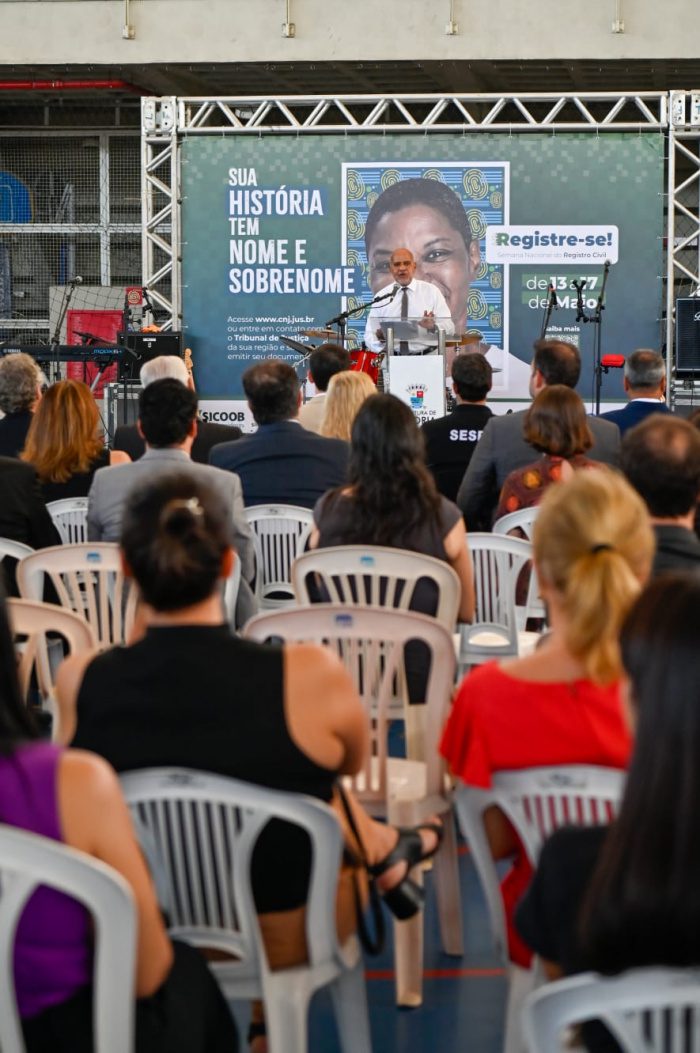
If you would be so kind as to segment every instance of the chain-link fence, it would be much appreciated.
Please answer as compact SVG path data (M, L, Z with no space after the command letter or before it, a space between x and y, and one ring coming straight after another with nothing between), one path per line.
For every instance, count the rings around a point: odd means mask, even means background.
M141 285L141 197L138 111L132 106L129 112L129 127L122 127L118 105L97 105L91 110L84 101L74 107L56 101L51 108L25 107L23 121L16 108L3 111L3 126L0 130L0 342L31 346L57 340L62 344L85 342L71 330L71 319L82 316L81 331L87 331L84 321L93 317L97 336L106 337L115 327L116 311L123 310L126 287ZM85 128L113 125L102 130L80 130L81 123ZM43 128L31 127L41 115ZM98 317L104 311L110 312L110 320Z

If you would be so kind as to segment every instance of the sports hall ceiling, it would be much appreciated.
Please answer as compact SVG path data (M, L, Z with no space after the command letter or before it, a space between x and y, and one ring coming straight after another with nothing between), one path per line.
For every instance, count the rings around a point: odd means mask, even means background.
M619 91L691 89L700 85L700 60L626 60L602 63L594 60L564 60L477 62L465 61L249 63L104 66L78 64L63 66L0 65L0 82L16 81L123 80L144 94L171 95L244 95L429 93ZM27 93L18 94L2 92L2 102L27 100ZM41 91L41 97L55 98L55 92Z

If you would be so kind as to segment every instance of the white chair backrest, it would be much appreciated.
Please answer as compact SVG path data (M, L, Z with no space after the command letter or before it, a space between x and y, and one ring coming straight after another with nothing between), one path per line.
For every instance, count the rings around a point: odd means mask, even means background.
M79 543L87 541L87 515L88 501L87 497L75 497L62 499L50 502L46 506L61 537L62 542L69 544Z
M502 516L493 524L492 531L495 534L504 536L508 535L511 530L519 529L524 533L527 540L532 541L532 537L534 525L539 510L539 506L532 506L532 507L520 509Z
M261 609L275 609L293 605L295 601L291 583L291 567L298 554L302 552L313 525L313 515L311 510L298 506L281 504L252 506L245 508L246 519L252 528L256 560L256 595Z
M339 655L350 675L370 717L372 742L361 771L350 780L354 790L370 808L381 805L388 797L387 768L387 735L390 705L395 692L395 682L402 669L405 645L410 641L419 640L428 648L430 656L425 705L409 708L422 710L424 747L421 758L426 766L426 794L440 794L443 789L444 765L439 754L438 745L454 683L455 657L451 632L433 618L412 612L320 604L312 606L258 615L247 623L243 635L260 642L275 638L291 641L311 642L328 645Z
M587 765L567 765L498 772L493 775L491 790L482 790L460 784L454 797L461 828L468 843L487 903L495 944L504 958L507 954L506 926L498 874L487 840L483 822L483 813L490 806L497 805L512 823L532 864L536 864L543 840L562 825L592 825L609 823L617 812L625 781L625 773L619 770Z
M236 606L241 579L241 562L236 554L231 575L225 580L223 588L223 600L226 619L231 626L235 626L235 616Z
M516 587L519 573L532 556L531 544L525 540L477 532L469 534L468 545L473 563L476 600L475 620L468 626L462 626L460 658L464 664L474 664L495 657L503 657L518 654L518 622L516 608Z
M22 637L23 641L18 653L18 673L23 697L27 699L32 671L35 667L39 690L43 700L51 699L54 689L54 676L49 659L46 642L46 633L57 633L66 641L68 655L90 651L97 647L96 637L91 627L81 616L53 604L19 599L8 599L7 607L10 624L14 637Z
M133 622L137 601L137 590L124 576L121 566L118 544L102 542L55 546L40 550L20 561L17 568L17 580L21 598L42 601L45 575L50 579L56 591L60 605L84 617L92 627L100 648L124 642Z
M301 603L312 603L315 583L326 594L330 603L387 607L399 610L409 610L417 587L422 582L431 582L436 598L435 617L453 631L456 623L460 600L461 586L456 572L445 562L427 555L395 548L378 546L349 545L316 549L299 556L292 567L292 580L296 596Z
M136 964L136 915L132 893L124 879L115 871L91 857L53 841L3 824L0 828L0 973L3 978L0 988L0 1047L4 1053L24 1053L25 1049L16 1003L13 977L13 949L17 923L27 901L38 886L48 886L82 902L95 920L94 985L93 989L95 1053L133 1053L134 987Z
M616 977L603 977L589 972L546 985L529 996L523 1008L522 1022L529 1053L554 1053L572 1048L562 1033L568 1027L591 1020L601 1020L614 1036L623 1053L700 1053L700 968L676 969L655 967L631 970Z
M306 920L309 965L313 968L331 964L339 955L335 923L335 896L342 846L340 827L332 810L321 802L305 796L279 792L231 779L190 770L162 768L129 773L121 776L122 789L136 822L137 832L146 831L145 851L155 851L159 866L166 879L168 901L163 905L168 915L171 935L195 944L233 954L238 961L226 963L228 994L236 989L238 997L260 997L268 968L260 934L250 880L252 854L259 834L271 818L287 820L308 832L312 847L312 865ZM284 882L284 863L280 860L279 881Z
M31 546L21 543L8 538L0 537L0 562L6 557L19 560L31 554L35 551Z

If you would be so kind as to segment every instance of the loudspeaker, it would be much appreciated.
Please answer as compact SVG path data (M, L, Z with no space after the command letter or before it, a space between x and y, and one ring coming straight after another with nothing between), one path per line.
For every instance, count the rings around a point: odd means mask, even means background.
M119 379L138 379L140 369L143 364L155 357L163 355L176 355L182 358L182 333L169 331L161 333L149 333L126 331L118 331L117 336L118 343L124 350L119 365Z
M138 418L138 399L142 388L138 381L113 382L104 387L104 401L105 425L109 441L113 440L117 427L123 425L134 425Z
M678 298L676 302L675 349L676 375L681 377L695 375L700 379L700 298Z

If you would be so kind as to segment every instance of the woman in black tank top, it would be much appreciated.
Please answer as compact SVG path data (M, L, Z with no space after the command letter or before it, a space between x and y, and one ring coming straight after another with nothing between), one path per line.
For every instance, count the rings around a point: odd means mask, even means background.
M227 513L215 492L183 473L169 473L131 493L123 518L122 547L127 573L137 581L143 601L142 619L146 631L129 647L112 649L92 659L68 659L59 672L58 685L62 737L70 738L76 728L73 744L102 754L120 771L162 765L179 765L234 777L276 789L308 794L331 803L338 774L357 772L368 747L367 718L347 672L337 657L318 645L268 646L235 638L223 622L219 582L231 572L233 561ZM406 918L420 908L421 892L406 874L412 865L436 851L441 836L437 826L403 832L373 820L351 801L368 859L389 908ZM303 907L308 886L309 848L306 835L287 823L269 823L255 848L252 883L260 914L288 912Z

